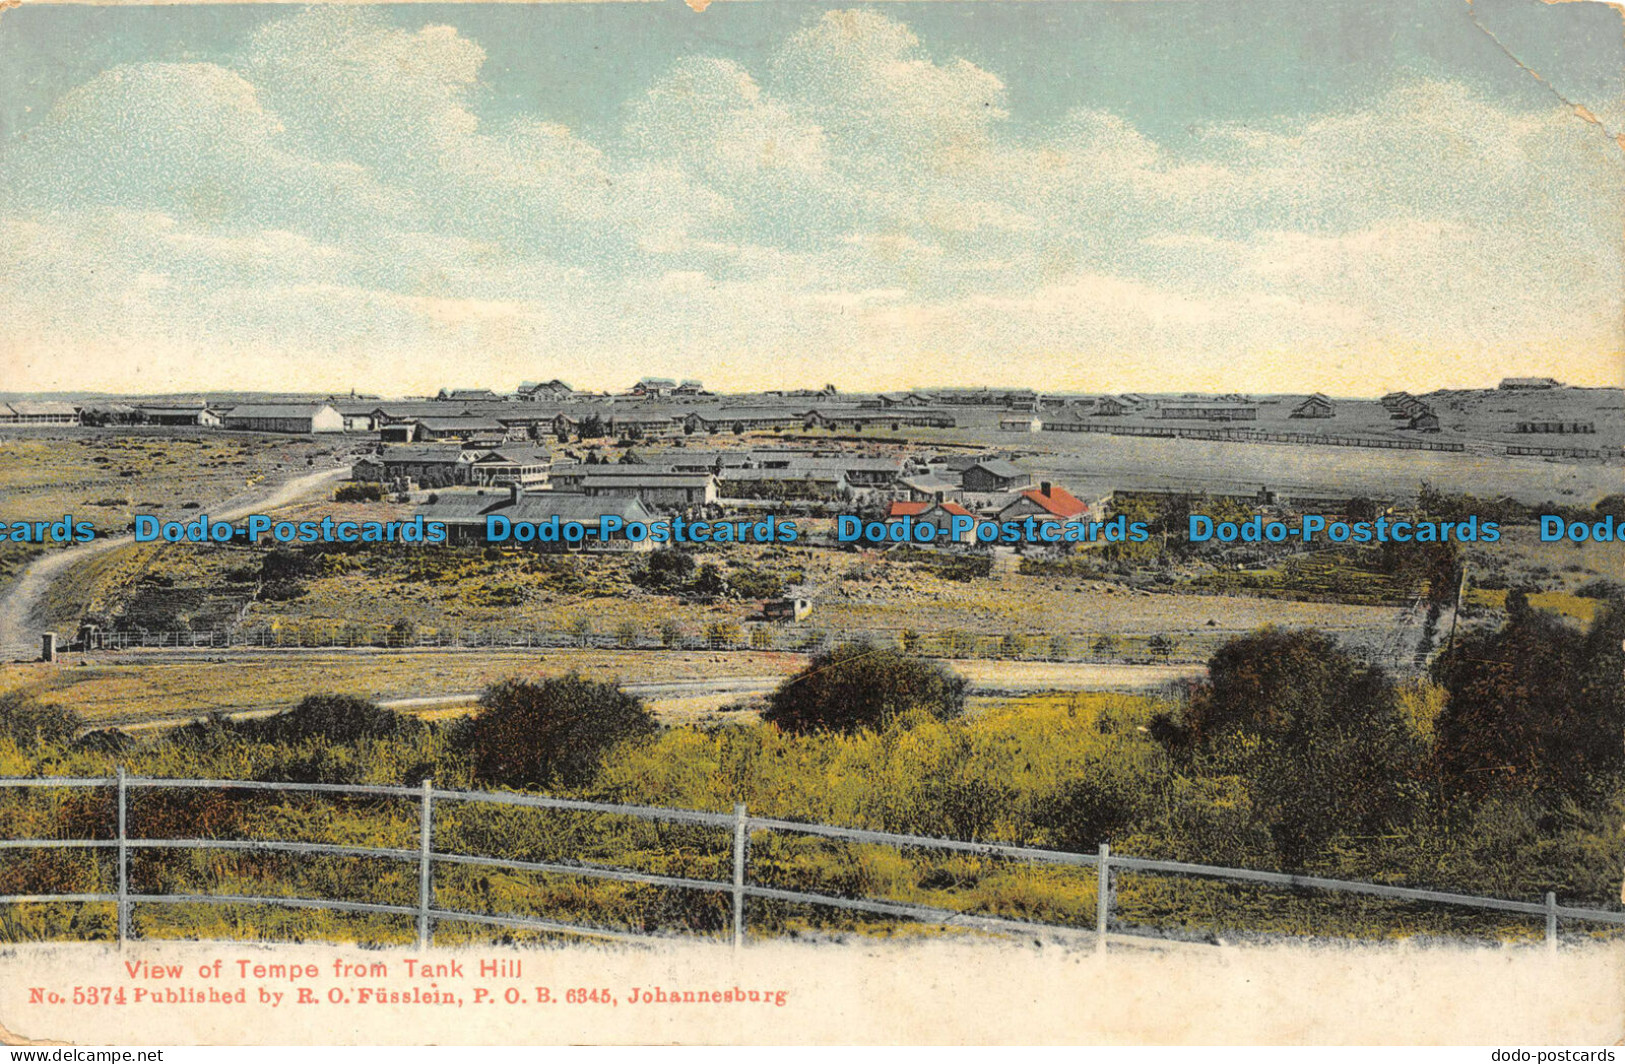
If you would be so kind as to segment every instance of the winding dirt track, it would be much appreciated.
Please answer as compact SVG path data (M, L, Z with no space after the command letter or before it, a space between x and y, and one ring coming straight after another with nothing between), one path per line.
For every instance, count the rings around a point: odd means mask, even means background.
M133 544L133 536L126 534L50 552L29 565L0 601L0 649L7 653L26 652L33 644L34 634L29 623L49 586L73 565L104 552ZM348 467L338 467L289 479L276 485L239 495L228 501L220 508L207 511L212 519L233 520L260 511L282 507L313 493L317 489L348 474Z

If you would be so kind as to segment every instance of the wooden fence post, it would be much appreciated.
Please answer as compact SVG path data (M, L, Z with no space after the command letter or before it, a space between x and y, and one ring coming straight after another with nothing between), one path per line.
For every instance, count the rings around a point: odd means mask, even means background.
M127 791L125 768L120 765L117 771L117 934L119 949L123 949L128 937L128 860L127 837Z
M1549 951L1555 952L1558 947L1558 925L1557 902L1555 892L1549 891L1545 895L1546 921L1546 932L1545 936L1546 946Z
M417 948L421 951L431 946L430 912L432 896L432 779L426 777L422 783L420 818L419 898L417 922Z
M1097 891L1096 924L1097 935L1096 948L1098 952L1104 952L1106 948L1106 937L1110 920L1111 900L1111 875L1109 865L1110 845L1104 842L1099 845L1097 872Z
M748 835L748 823L745 803L736 803L734 810L735 816L733 846L733 886L732 895L733 905L732 928L733 947L736 953L743 947L745 939L744 916L744 892Z

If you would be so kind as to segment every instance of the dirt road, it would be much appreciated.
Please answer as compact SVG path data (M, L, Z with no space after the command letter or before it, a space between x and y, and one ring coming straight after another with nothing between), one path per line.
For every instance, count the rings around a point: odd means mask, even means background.
M1172 681L1200 676L1205 670L1200 666L1150 666L954 660L945 662L970 680L971 695L1017 694L1056 691L1150 691ZM774 690L789 672L778 674L622 683L623 689L644 698L661 718L673 724L694 719L723 705L763 696ZM472 707L480 696L478 690L378 700L380 706L438 716ZM93 728L116 727L128 732L161 730L189 724L203 714L193 713L155 718L97 720ZM291 708L286 704L265 704L224 713L228 718L241 720L268 716Z
M73 565L104 552L133 544L133 536L121 535L50 552L29 565L0 601L0 651L8 655L27 652L37 645L30 621L49 586ZM227 501L223 507L208 511L212 519L233 520L253 513L282 507L302 498L328 483L348 474L348 467L338 467L293 478L276 485L239 495Z

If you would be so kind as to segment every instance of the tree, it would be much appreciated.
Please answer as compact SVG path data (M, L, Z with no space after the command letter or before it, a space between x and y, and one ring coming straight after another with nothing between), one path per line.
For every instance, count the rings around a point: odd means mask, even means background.
M1159 634L1151 637L1147 643L1147 649L1155 657L1161 658L1165 661L1170 657L1174 649L1174 643L1165 636Z
M967 681L941 664L863 642L845 642L813 655L807 666L780 684L770 697L762 719L790 732L838 731L845 732L883 728L905 713L920 709L939 719L953 719L963 712Z
M1620 640L1625 637L1625 613L1615 604L1603 604L1584 634L1559 616L1530 606L1527 596L1515 590L1507 595L1507 620L1499 630L1466 634L1435 663L1435 674L1450 696L1436 723L1434 760L1451 793L1481 795L1497 791L1541 794L1556 800L1594 796L1608 787L1624 767L1625 686L1618 681L1625 662Z
M568 631L579 647L589 646L594 630L592 619L584 614L574 616L569 625Z
M466 740L477 777L485 782L513 786L582 786L594 777L606 752L617 744L654 733L659 725L642 700L611 683L589 680L573 673L535 683L505 679L482 692L479 711L466 727Z

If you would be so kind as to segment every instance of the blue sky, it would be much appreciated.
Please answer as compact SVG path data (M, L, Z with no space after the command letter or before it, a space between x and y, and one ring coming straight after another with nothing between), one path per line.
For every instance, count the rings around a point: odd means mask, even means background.
M1502 0L1295 4L1280 0L808 3L714 3L702 14L668 2L300 8L286 5L127 7L29 6L0 15L0 261L13 291L0 307L0 358L18 389L358 388L397 393L562 376L584 386L619 386L646 373L699 377L718 387L1007 383L1081 390L1328 390L1343 394L1485 383L1514 372L1619 384L1624 368L1625 24L1604 5Z

